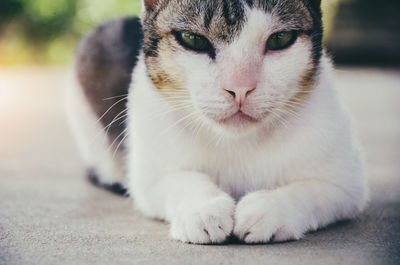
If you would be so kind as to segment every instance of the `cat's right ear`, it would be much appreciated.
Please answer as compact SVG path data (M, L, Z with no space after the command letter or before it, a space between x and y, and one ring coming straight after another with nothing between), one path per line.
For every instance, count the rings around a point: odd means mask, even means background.
M143 11L148 12L152 11L159 0L142 0Z

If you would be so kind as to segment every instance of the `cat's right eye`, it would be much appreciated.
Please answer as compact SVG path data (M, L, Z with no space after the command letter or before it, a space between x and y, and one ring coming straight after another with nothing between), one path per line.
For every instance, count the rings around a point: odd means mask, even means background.
M179 44L186 48L197 52L204 53L209 53L213 51L213 47L209 40L206 38L200 35L189 32L175 32L174 34Z

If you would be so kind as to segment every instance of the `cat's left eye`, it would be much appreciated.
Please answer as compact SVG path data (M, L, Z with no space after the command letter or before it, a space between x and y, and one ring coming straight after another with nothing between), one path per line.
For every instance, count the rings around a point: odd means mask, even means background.
M188 32L179 32L175 33L176 38L181 45L186 48L197 52L206 53L210 52L213 48L212 45L207 38L203 37L203 36Z
M298 36L296 31L285 31L283 32L279 32L271 35L267 42L267 50L272 50L274 51L278 50L282 50L289 47L290 46L296 41L297 37Z

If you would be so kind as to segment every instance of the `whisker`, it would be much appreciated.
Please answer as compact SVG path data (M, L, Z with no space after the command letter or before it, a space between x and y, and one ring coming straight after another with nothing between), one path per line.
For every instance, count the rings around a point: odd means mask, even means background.
M189 121L185 120L186 123L187 121L186 125L183 126L182 124L182 126L180 130L179 130L175 136L175 138L179 137L185 130L186 129L194 124L196 124L197 118L197 117L194 119L190 119ZM193 140L193 137L192 138Z
M128 110L129 109L125 109L123 110L118 114L114 117L114 118L108 125L103 128L106 129L107 129L111 127L114 123L121 119L121 117L125 117L129 114L126 113ZM121 114L125 113L124 115Z
M124 95L112 96L114 97L103 98L103 101L105 101L119 98L124 97L126 97L130 94L122 94Z
M97 121L94 123L99 123L101 120L102 119L107 115L107 112L108 114L110 110L117 105L127 99L127 97L125 97L119 100L109 107L103 115L99 117Z
M128 128L125 128L114 140L109 146L107 150L107 152L110 151L110 150L118 140L119 138L125 134L128 130Z
M108 125L103 128L101 128L97 135L94 137L97 138L99 134L101 134L102 131L106 132L105 133L103 137L103 144L106 141L109 133L109 131L112 125L119 120L123 119L122 118L127 116L127 114L123 115L122 114L128 110L127 108L118 113L114 118ZM121 115L122 115L122 117L118 117Z
M180 119L174 123L170 126L166 128L166 129L162 131L158 137L162 137L165 134L171 129L178 125L182 122L190 118L196 114L197 113L193 112L189 114Z
M190 109L191 106L188 104L181 104L181 105L174 107L166 111L160 110L156 110L155 112L147 113L144 118L146 118L146 119L151 117L154 118L159 116L164 115L164 116L176 111L178 111L186 109Z
M127 132L125 135L119 143L114 151L112 158L114 159L119 149L126 139L127 138L129 134Z
M107 127L103 128L106 129L106 133L108 134L110 129L113 124L121 120L124 120L117 125L120 126L128 119L123 119L129 116L127 115L129 114L124 114L126 115L123 115L120 117L116 119L114 118L113 122L111 122Z
M193 132L194 136L193 140L194 139L197 139L201 130L206 126L206 124L199 116L197 117L196 117L198 125L197 126ZM194 133L195 131L195 135Z

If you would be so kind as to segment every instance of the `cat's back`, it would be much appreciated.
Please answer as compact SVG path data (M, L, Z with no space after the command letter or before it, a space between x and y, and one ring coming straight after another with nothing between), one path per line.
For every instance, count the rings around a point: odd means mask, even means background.
M100 122L105 126L109 125L116 116L126 108L126 97L131 79L131 73L137 62L137 58L141 47L143 36L141 24L139 18L123 18L112 20L96 28L84 37L78 46L76 58L76 78L95 114L100 117L105 113ZM116 123L110 126L109 134L118 135L123 129Z

